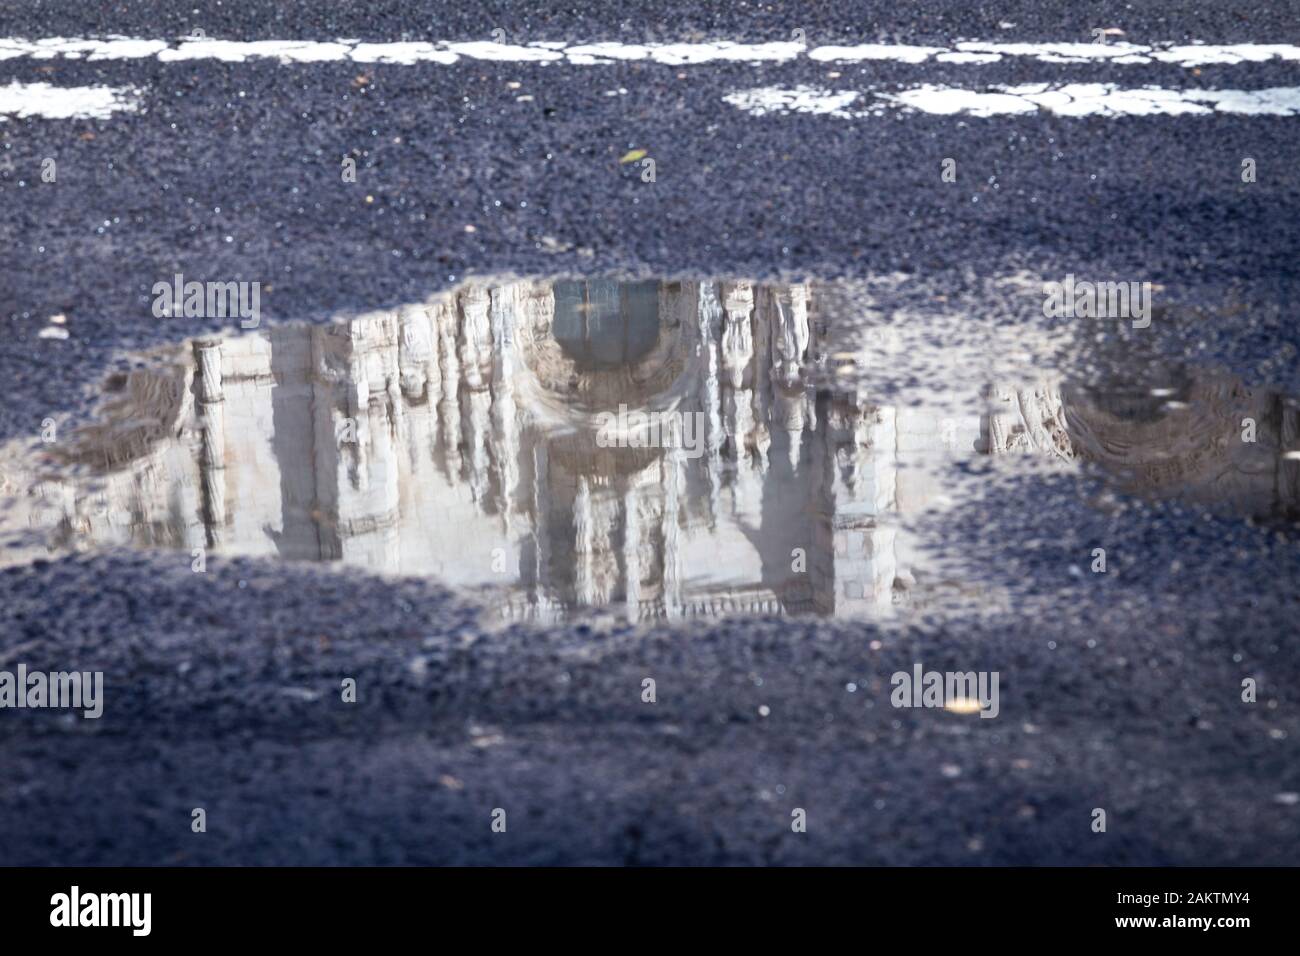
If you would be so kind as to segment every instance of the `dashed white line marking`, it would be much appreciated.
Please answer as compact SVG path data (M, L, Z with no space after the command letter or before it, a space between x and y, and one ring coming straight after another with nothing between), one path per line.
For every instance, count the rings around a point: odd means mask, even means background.
M113 36L102 38L0 38L0 60L17 58L111 60L153 58L165 62L211 59L230 63L262 58L288 64L344 61L411 65L418 63L452 64L461 59L594 65L643 60L676 66L721 62L782 62L806 55L811 60L836 63L882 61L917 64L930 61L974 65L998 62L1006 58L1025 58L1056 64L1104 61L1123 64L1167 63L1190 68L1216 64L1258 63L1273 60L1300 62L1300 46L1285 44L1158 44L1061 42L1019 43L960 41L949 47L897 44L869 44L809 47L797 42L742 43L723 40L697 43L626 44L613 42L567 44L554 42L516 44L482 41L376 42L357 39L244 41L201 38L170 40Z
M346 62L409 65L424 63L451 65L463 59L509 62L559 63L586 66L645 60L675 66L723 62L748 63L789 61L805 55L813 61L836 63L882 61L912 64L931 62L977 66L1016 56L1054 64L1101 62L1123 64L1158 63L1192 67L1280 61L1300 63L1300 46L1281 44L1169 44L1148 46L1124 42L1092 43L1008 43L960 41L950 47L889 44L808 47L794 42L744 43L728 42L645 44L599 43L400 42L289 40L242 41L204 38L169 40L112 36L104 38L0 38L0 59L156 60L164 63L209 60L234 63L267 58L284 64ZM805 113L857 119L896 108L943 115L997 116L1049 112L1069 116L1238 114L1292 116L1300 112L1296 87L1256 90L1174 90L1151 87L1124 89L1112 84L994 86L981 90L923 85L900 91L834 91L804 86L745 90L727 95L725 101L754 114ZM101 118L134 107L130 90L99 87L58 88L45 83L15 84L0 89L0 121L6 117Z
M25 83L13 82L6 86L0 86L0 123L9 118L40 117L54 119L92 118L104 119L119 111L131 111L135 108L134 97L136 91L126 88L96 87L60 87L45 83Z
M803 113L849 119L879 116L894 108L933 114L990 117L1045 112L1068 117L1103 116L1209 115L1215 113L1260 116L1300 116L1300 87L1284 87L1255 90L1169 89L1154 87L1124 89L1112 84L1054 84L995 86L982 91L925 84L901 91L835 91L805 86L789 88L767 87L741 91L724 96L726 102L753 115Z

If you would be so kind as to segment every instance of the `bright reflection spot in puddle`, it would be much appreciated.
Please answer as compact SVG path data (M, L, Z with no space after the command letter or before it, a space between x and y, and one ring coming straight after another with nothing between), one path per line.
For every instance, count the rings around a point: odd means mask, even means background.
M0 488L19 502L0 517L8 564L70 549L130 545L321 561L493 590L491 604L507 618L560 619L593 607L614 607L636 620L742 612L876 615L929 606L945 593L994 602L991 588L940 569L908 518L965 506L950 480L955 464L982 461L1011 469L1077 473L1080 461L1100 466L1121 490L1172 496L1252 514L1293 513L1300 499L1297 409L1276 395L1214 375L1182 375L1170 386L1075 390L1047 369L1027 367L1017 339L1017 379L982 368L955 338L909 342L902 328L875 326L847 313L834 283L639 282L588 281L465 286L448 296L327 326L284 326L226 340L199 339L145 369L114 377L98 423L34 458L25 446L0 456ZM871 386L874 371L910 367L927 385L903 399ZM1257 422L1258 441L1242 441L1243 417ZM636 427L651 420L688 425L682 430Z

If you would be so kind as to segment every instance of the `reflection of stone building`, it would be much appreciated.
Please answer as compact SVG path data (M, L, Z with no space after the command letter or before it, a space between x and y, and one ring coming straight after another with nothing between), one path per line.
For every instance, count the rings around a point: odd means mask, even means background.
M741 283L621 283L591 281L466 287L451 297L327 326L291 326L224 341L200 340L170 375L135 371L119 383L118 409L77 447L81 462L106 469L96 494L76 482L46 482L32 522L60 530L61 540L211 548L303 560L337 560L383 572L432 575L453 585L498 585L505 616L556 618L588 605L616 605L637 619L744 611L880 612L913 588L920 558L896 518L929 505L942 494L934 473L916 465L953 455L1041 450L1051 458L1125 456L1125 416L1078 395L1063 403L1059 385L989 389L987 411L973 395L960 415L924 407L872 405L826 381L819 358L829 347L815 287ZM601 447L595 422L621 404L640 410L698 415L705 434L699 458L678 447ZM1275 423L1296 431L1292 409ZM1297 500L1293 474L1284 500Z
M1300 409L1275 391L1250 388L1223 374L1177 371L1169 376L1173 387L1127 391L1112 385L1103 390L1043 383L1028 388L994 387L989 390L988 445L992 454L1035 450L1066 461L1078 459L1099 467L1124 491L1159 497L1174 497L1235 512L1262 515L1273 513L1294 514L1300 504L1300 462L1294 452L1300 444Z

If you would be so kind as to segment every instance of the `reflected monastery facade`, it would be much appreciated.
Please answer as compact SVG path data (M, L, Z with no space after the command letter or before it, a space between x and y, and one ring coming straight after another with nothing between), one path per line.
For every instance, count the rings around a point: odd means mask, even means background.
M386 573L428 575L451 585L495 588L492 599L507 618L561 619L584 608L607 604L640 621L730 612L874 614L911 600L921 556L900 531L899 516L928 507L941 493L930 470L899 464L1024 451L1059 460L1112 458L1143 482L1172 481L1204 466L1204 447L1232 457L1214 434L1180 438L1178 425L1087 397L1064 403L1057 384L990 388L961 415L872 403L827 376L828 330L818 311L818 285L691 282L616 283L595 281L469 286L438 300L324 326L284 326L237 338L199 341L169 369L132 372L118 379L103 422L79 436L74 456L94 477L46 480L36 487L29 524L55 534L56 544L130 544L333 561ZM601 447L598 422L621 405L642 411L699 415L704 437L698 457L679 447ZM1251 504L1299 501L1296 469L1245 454L1232 468L1231 491ZM1192 383L1225 408L1224 422L1252 409L1276 445L1296 438L1296 414L1265 395L1216 394L1235 385Z

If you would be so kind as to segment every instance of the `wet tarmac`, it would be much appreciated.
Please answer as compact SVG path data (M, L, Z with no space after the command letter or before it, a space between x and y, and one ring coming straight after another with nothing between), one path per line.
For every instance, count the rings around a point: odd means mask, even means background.
M0 862L24 864L615 864L1294 865L1300 838L1298 600L1295 117L1286 114L1296 64L1255 47L1299 43L1292 9L1188 11L1181 3L907 7L674 4L657 17L453 3L222 5L193 0L138 9L17 9L0 14L0 92L55 112L0 116L0 379ZM677 63L669 50L630 59L637 44L789 45L797 29L804 41L785 58ZM197 28L218 41L272 41L314 59L174 57ZM169 56L58 55L10 40L111 35ZM529 51L566 49L562 63L443 56L451 43L485 44L493 27ZM42 707L71 672L103 677L95 708ZM1145 52L1136 60L1077 52L1098 25ZM390 58L415 43L429 62L362 62L372 41ZM57 676L12 708L16 674ZM233 311L185 295L188 280L235 299Z

